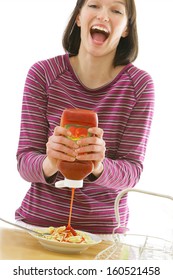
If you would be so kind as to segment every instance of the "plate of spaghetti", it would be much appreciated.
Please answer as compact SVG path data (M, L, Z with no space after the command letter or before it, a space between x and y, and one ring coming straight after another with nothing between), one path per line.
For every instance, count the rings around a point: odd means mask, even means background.
M79 253L85 250L91 246L95 245L101 242L101 240L99 236L87 232L75 230L75 234L65 226L61 226L61 227L36 228L33 229L39 232L37 233L39 234L30 233L33 237L37 239L40 244L46 249L57 252L64 253ZM40 234L44 233L44 235Z

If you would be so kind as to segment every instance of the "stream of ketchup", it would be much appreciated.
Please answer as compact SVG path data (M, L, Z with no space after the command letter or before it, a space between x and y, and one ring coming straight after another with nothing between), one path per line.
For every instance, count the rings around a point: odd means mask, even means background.
M75 189L76 188L72 188L71 191L72 191L71 194L70 208L69 215L68 224L66 228L66 229L71 231L71 232L75 237L77 235L76 231L72 228L71 223L72 212L73 204Z

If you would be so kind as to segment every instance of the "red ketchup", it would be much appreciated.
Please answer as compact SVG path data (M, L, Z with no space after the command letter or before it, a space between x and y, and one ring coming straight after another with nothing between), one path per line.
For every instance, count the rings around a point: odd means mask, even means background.
M73 141L77 141L82 138L91 136L89 132L88 133L88 128L95 127L99 126L98 125L98 119L97 115L94 111L75 108L76 109L65 109L62 114L60 126L64 127L67 129L71 132L71 136L69 138L73 140ZM83 186L83 179L89 175L92 172L93 168L93 162L91 161L83 161L75 160L74 162L60 161L59 160L58 167L59 171L62 173L65 178L64 185L65 186L74 188Z

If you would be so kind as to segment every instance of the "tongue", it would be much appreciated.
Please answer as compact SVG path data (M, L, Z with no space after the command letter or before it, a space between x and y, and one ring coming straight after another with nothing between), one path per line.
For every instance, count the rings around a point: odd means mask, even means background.
M102 33L98 33L94 32L96 33L92 34L93 41L94 39L95 41L103 43L106 39L106 36Z

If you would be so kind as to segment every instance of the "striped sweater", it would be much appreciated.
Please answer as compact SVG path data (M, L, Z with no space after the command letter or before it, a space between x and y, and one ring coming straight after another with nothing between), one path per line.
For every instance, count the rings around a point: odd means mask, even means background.
M55 182L64 179L59 171L47 181L43 174L42 165L46 155L46 144L55 127L60 124L61 114L65 108L75 107L94 110L98 115L99 125L104 131L104 139L106 143L106 156L103 163L104 170L100 177L96 179L89 175L85 180L83 188L76 189L75 193L72 216L72 226L76 229L97 233L112 233L113 228L117 226L114 209L114 201L119 192L128 187L134 187L138 181L142 172L145 153L153 115L154 99L154 89L153 82L149 74L131 64L126 65L122 71L108 84L96 89L86 88L77 78L70 64L68 53L56 57L35 63L29 70L25 83L22 108L21 127L17 156L18 170L24 180L31 182L31 185L22 201L21 206L15 211L15 219L39 226L59 226L66 225L68 220L71 190L67 188L59 189L55 188ZM127 194L121 199L119 209L121 225L127 225L129 213L127 202Z

